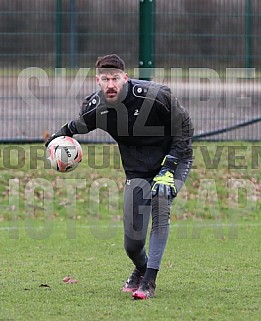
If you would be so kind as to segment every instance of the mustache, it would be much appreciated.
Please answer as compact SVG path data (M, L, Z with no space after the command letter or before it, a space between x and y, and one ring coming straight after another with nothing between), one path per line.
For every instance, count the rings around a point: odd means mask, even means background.
M117 91L113 89L109 89L105 92L108 93L117 93Z

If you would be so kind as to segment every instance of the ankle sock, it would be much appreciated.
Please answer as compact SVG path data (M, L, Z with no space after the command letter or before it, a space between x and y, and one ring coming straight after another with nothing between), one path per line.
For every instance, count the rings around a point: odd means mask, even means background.
M158 270L150 268L147 268L147 269L144 276L143 281L144 282L151 282L155 283L158 271Z

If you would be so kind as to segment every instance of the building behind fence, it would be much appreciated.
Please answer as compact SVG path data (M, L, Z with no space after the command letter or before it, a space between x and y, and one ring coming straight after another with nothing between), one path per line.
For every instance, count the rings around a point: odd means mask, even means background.
M110 53L118 53L125 61L131 76L138 75L137 68L143 68L141 54L149 57L149 62L154 69L151 75L153 80L168 84L189 111L194 121L197 138L259 140L261 131L260 126L260 85L258 80L261 61L260 31L261 27L261 4L259 0L124 0L95 0L30 0L18 1L2 0L0 4L0 56L1 76L0 141L40 141L46 133L59 128L61 124L77 116L82 98L96 89L93 77L95 71L93 67L97 57ZM108 142L112 140L104 132L98 131L81 139L88 141Z

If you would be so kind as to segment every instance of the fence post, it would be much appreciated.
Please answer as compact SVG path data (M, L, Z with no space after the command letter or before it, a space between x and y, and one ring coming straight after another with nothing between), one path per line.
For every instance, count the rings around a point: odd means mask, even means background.
M62 66L62 0L56 0L56 60L55 67L57 68L61 68Z
M252 31L252 5L251 0L245 0L245 67L248 68L252 68L252 36L253 38Z
M76 0L70 0L70 68L75 68L77 64L77 15L76 4Z
M139 64L140 70L139 68L140 73L139 78L144 79L150 79L152 70L155 66L155 60L154 62L155 56L155 6L156 0L140 0L139 27ZM146 70L142 71L143 68L150 68Z

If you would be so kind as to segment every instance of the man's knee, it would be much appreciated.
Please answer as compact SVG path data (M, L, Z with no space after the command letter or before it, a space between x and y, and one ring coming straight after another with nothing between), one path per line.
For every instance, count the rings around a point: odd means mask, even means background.
M143 251L145 243L145 240L135 240L131 239L127 236L125 236L125 240L124 244L125 250L128 255L130 258L134 258L136 257Z

